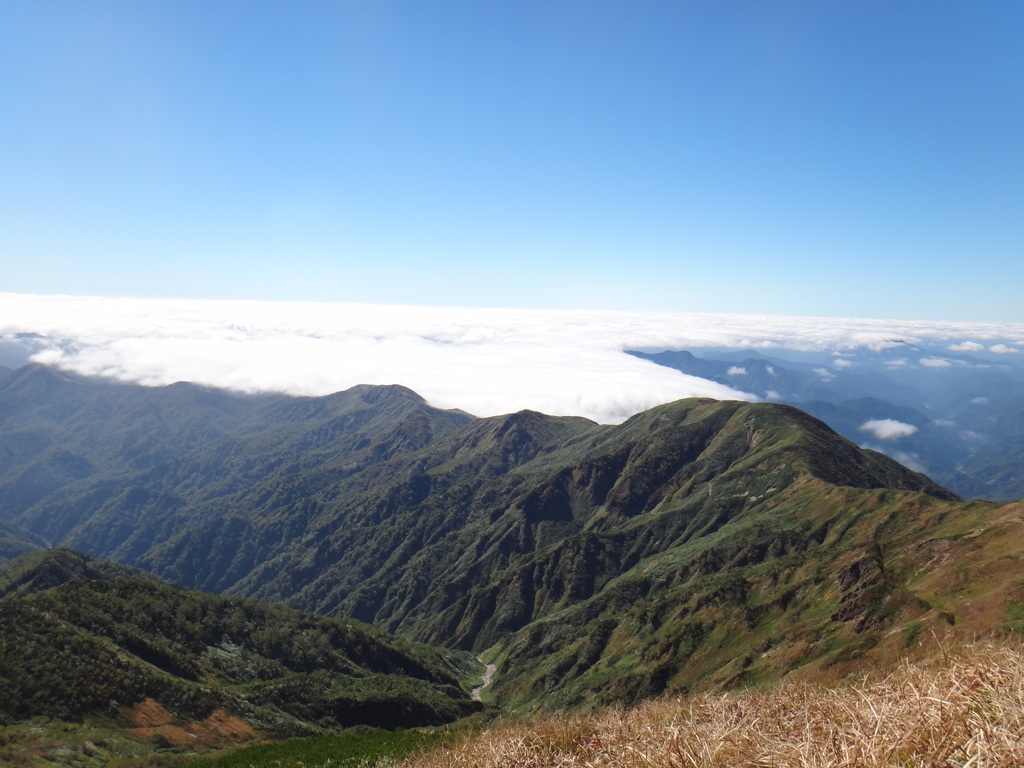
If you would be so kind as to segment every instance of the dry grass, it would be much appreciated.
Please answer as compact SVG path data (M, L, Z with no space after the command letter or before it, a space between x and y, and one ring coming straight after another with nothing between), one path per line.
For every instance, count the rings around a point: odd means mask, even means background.
M987 645L973 645L928 664L906 665L881 678L831 688L795 683L772 690L655 700L632 709L617 709L587 718L552 717L525 724L499 725L455 745L400 762L402 768L525 768L614 766L618 768L727 768L837 768L926 767L1017 768L1024 765L1024 652L1021 648Z

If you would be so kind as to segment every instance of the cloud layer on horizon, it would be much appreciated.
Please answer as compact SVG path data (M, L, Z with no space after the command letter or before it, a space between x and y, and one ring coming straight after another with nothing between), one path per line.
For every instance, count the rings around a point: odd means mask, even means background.
M624 349L739 347L769 351L774 348L817 350L883 349L905 343L965 344L979 339L1009 349L1024 346L1024 325L947 323L756 316L566 310L527 310L235 301L153 300L0 294L0 337L37 334L19 342L33 345L33 360L80 373L158 386L183 380L247 392L278 391L299 395L323 395L359 384L401 384L417 391L437 407L460 408L482 417L529 408L557 415L579 415L610 424L660 403L691 396L755 400L755 396L626 355Z

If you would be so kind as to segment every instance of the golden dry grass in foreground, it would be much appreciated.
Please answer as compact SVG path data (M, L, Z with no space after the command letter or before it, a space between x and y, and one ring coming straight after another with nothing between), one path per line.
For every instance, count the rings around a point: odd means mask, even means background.
M592 717L552 717L525 724L499 725L451 747L441 749L401 762L401 768L524 768L613 766L617 768L680 767L850 768L959 766L975 768L1017 768L1024 765L1024 653L1020 647L973 645L931 664L907 665L880 679L830 688L796 683L770 690L655 700L631 709L612 710Z

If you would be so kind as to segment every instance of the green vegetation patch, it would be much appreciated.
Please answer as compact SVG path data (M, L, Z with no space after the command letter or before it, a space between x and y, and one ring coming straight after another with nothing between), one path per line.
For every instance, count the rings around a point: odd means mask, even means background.
M88 716L131 720L130 710L150 698L173 724L203 720L219 709L241 718L260 734L283 738L360 725L388 728L435 726L457 720L481 709L460 682L475 663L466 654L427 648L355 621L331 619L249 599L229 598L183 590L141 579L116 578L112 580L74 580L29 596L0 600L0 722L9 724L41 716L82 723Z
M366 727L356 727L338 735L298 738L271 744L248 746L214 757L197 758L186 763L191 768L329 768L341 768L374 765L383 758L398 760L414 752L441 745L446 737L446 731L429 731L409 730L387 731Z

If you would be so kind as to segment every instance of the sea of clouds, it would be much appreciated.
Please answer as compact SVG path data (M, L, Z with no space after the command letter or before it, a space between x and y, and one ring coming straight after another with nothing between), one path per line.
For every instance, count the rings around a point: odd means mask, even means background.
M78 373L155 386L184 381L248 392L280 391L297 395L323 395L359 384L403 384L441 408L459 408L482 417L529 408L556 415L578 415L613 424L654 405L690 396L754 400L753 395L650 363L625 353L629 349L695 349L713 347L822 351L867 349L881 350L899 343L938 344L952 350L981 350L1008 355L1024 349L1024 324L955 323L648 312L458 308L309 303L138 299L0 294L0 342L25 350L26 359Z

